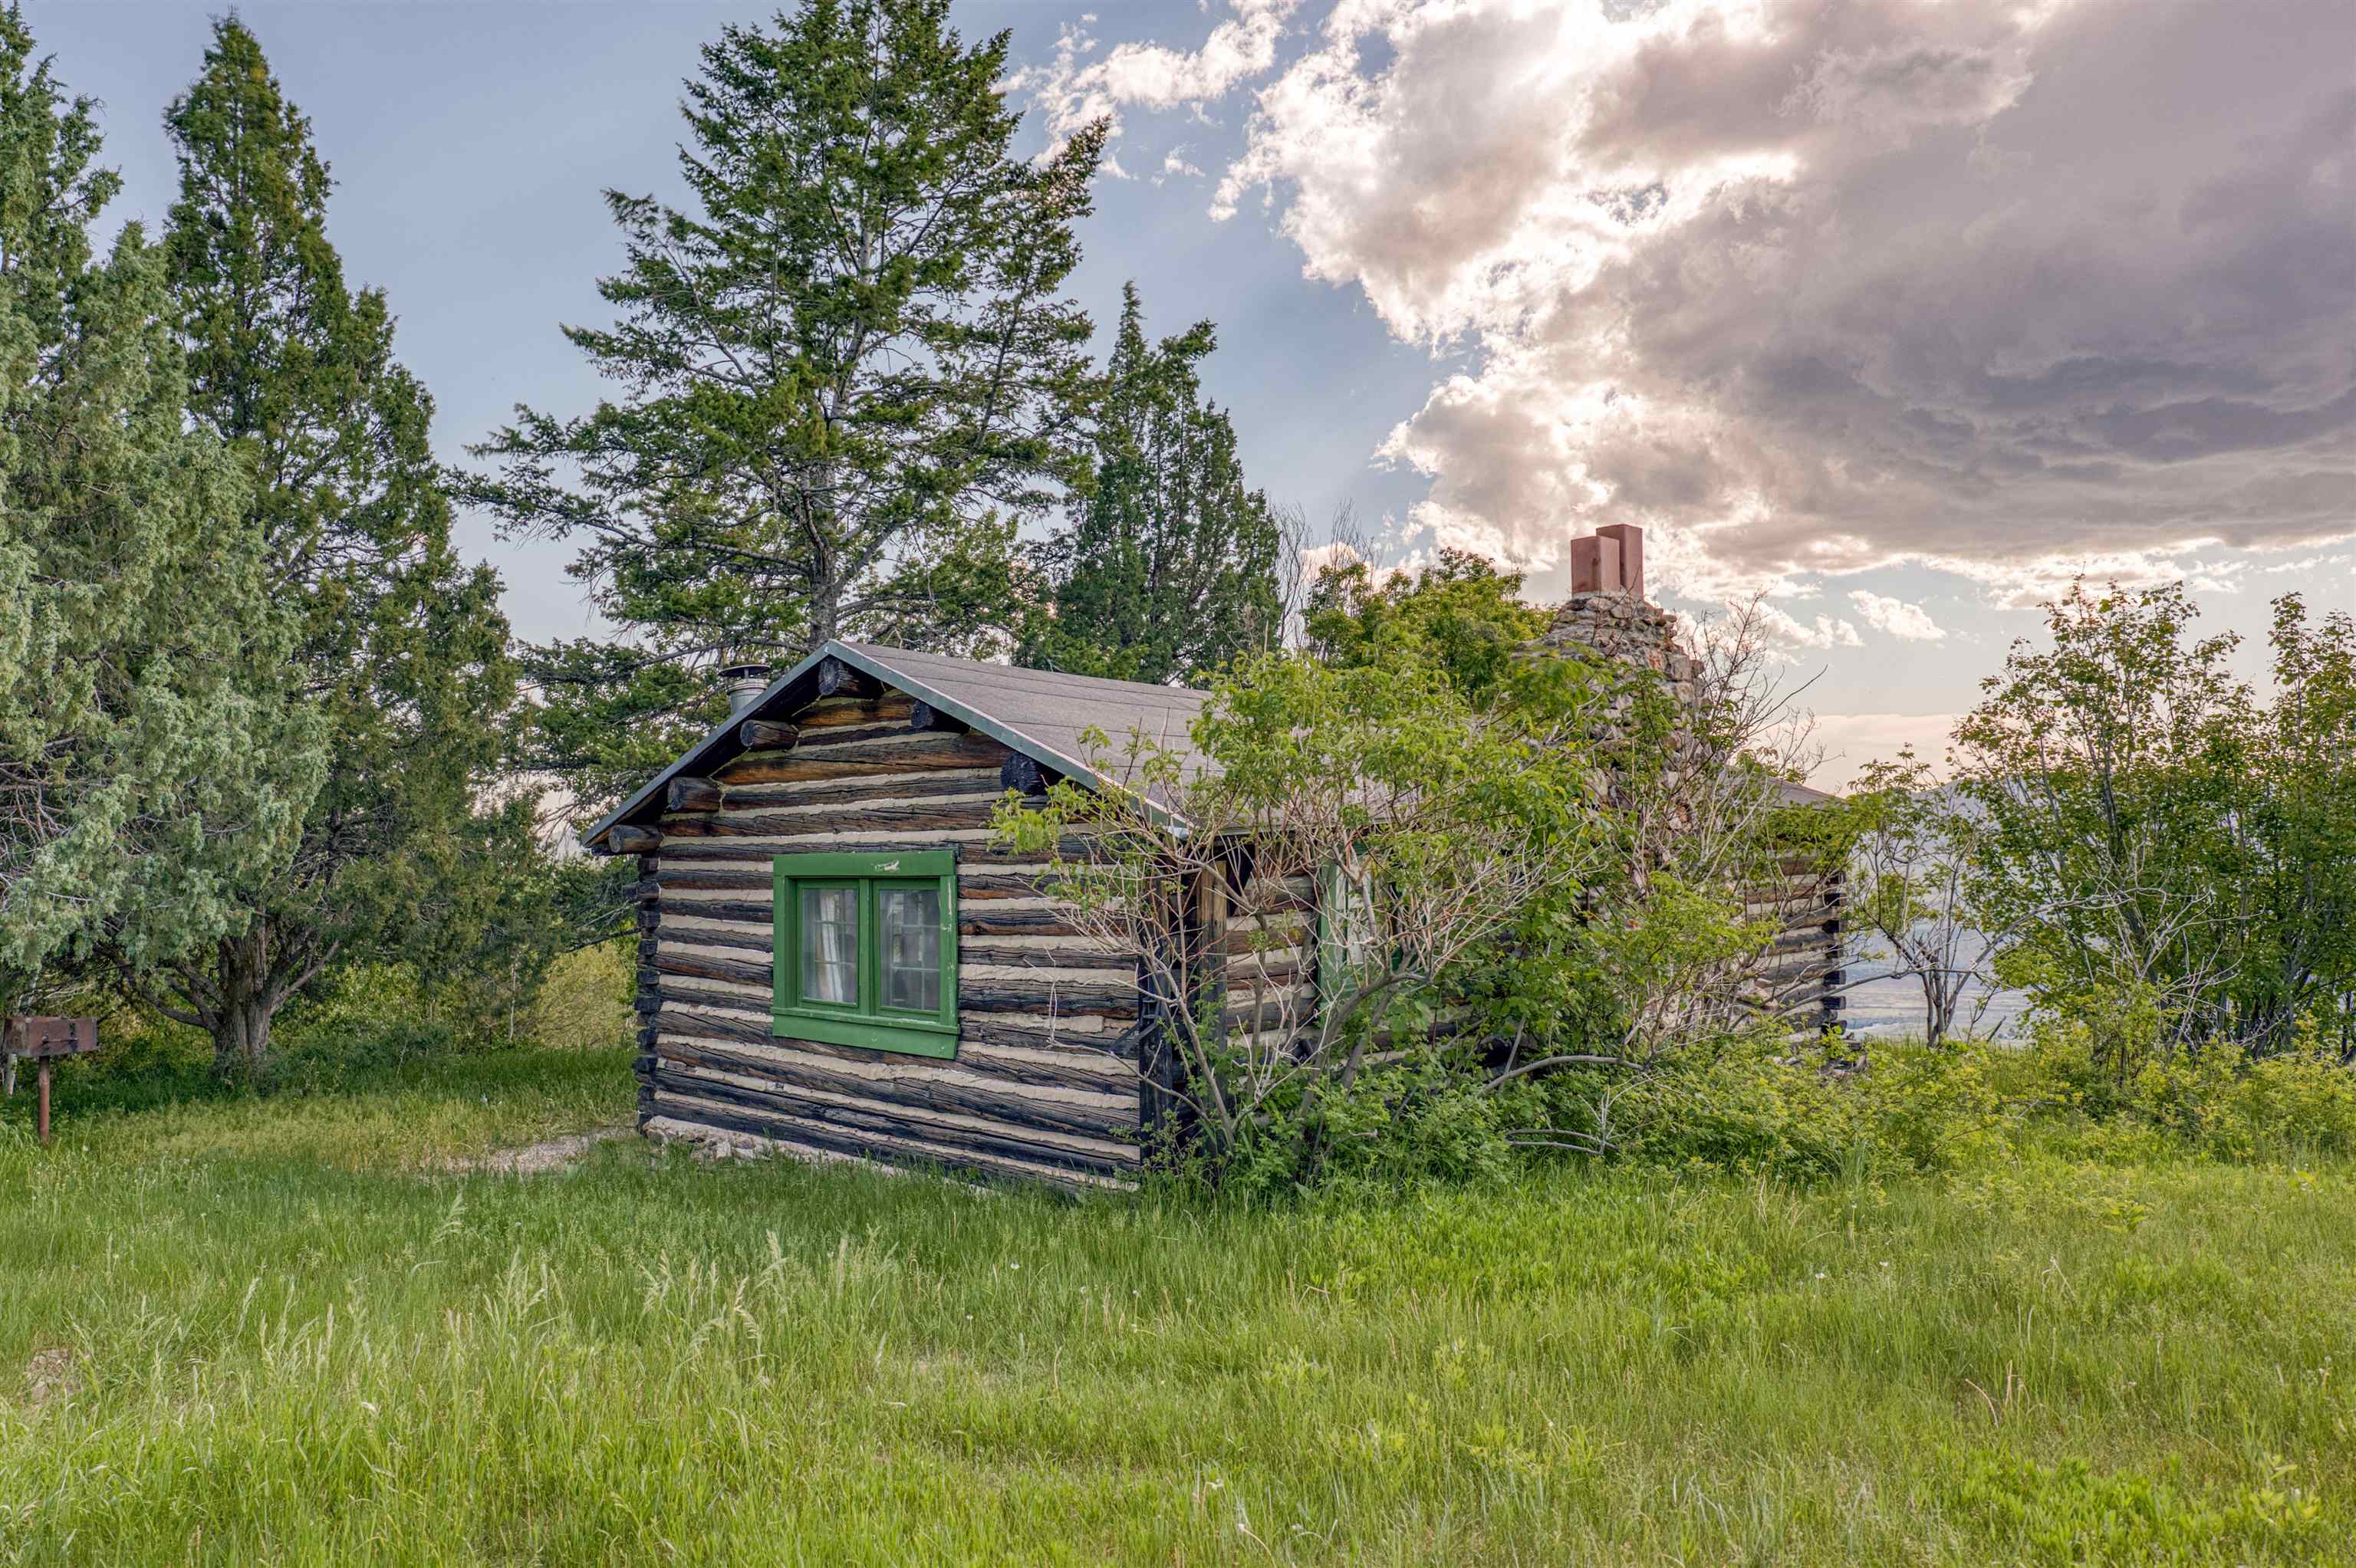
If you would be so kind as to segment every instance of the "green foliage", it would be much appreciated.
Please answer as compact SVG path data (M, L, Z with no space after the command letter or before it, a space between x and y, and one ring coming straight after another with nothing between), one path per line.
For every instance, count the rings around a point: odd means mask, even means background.
M627 939L618 939L566 953L553 963L532 1001L526 1023L526 1039L543 1049L601 1052L632 1041L636 1019L631 1008L635 995L636 942Z
M432 962L429 949L472 951L512 915L532 859L529 807L478 813L476 801L499 762L518 689L494 574L459 560L429 442L431 399L392 356L392 317L380 291L350 291L323 227L330 183L305 120L285 98L252 32L233 16L217 23L202 74L166 115L182 176L165 245L188 367L187 408L198 427L217 436L252 478L244 521L260 533L270 592L299 619L288 666L285 721L323 734L329 763L286 873L238 891L236 920L206 955L161 967L123 959L162 1008L210 1032L225 1071L259 1071L277 1008L332 964L375 957Z
M2342 1159L2356 1156L2356 1073L2329 1052L2318 1050L2311 1036L2298 1046L2256 1061L2238 1061L2229 1052L2213 1052L2147 1063L2136 1076L2131 1104L2144 1119L2184 1143L2222 1159Z
M1079 254L1071 224L1086 213L1103 132L1091 129L1036 165L1012 149L1019 118L1001 99L1008 38L967 46L948 25L948 0L809 0L767 27L727 27L688 86L681 166L692 208L609 191L629 266L598 286L622 319L610 328L566 327L568 339L630 395L573 421L527 409L477 453L505 464L469 490L513 531L579 539L574 572L616 635L536 649L530 671L548 698L537 761L572 776L584 805L611 800L725 715L711 670L740 660L788 661L838 635L958 652L993 645L1018 615L1013 532L1085 473L1071 428L1085 397L1087 320L1060 292Z
M1322 661L1341 667L1416 668L1437 674L1475 702L1504 684L1517 652L1545 629L1547 614L1519 598L1524 578L1470 552L1443 548L1435 561L1414 571L1378 574L1358 559L1326 567L1312 585L1303 622L1309 647Z
M1151 346L1145 336L1139 294L1128 284L1115 345L1096 394L1091 484L1076 501L1070 528L1043 549L1043 562L1052 584L1051 606L1033 620L1016 654L1018 664L1153 683L1200 678L1242 653L1271 650L1281 640L1283 612L1275 570L1283 540L1264 492L1246 488L1230 416L1203 395L1196 366L1215 349L1215 327L1208 320Z
M13 1011L92 971L98 948L135 967L172 964L241 929L245 897L284 873L321 775L319 726L281 701L293 629L277 606L262 539L244 513L250 487L218 439L184 422L186 381L161 256L128 224L103 261L93 260L88 231L120 182L93 165L100 141L89 100L67 101L16 8L0 15L0 997Z
M999 837L1015 853L1050 860L1054 889L1087 933L1143 957L1145 994L1176 1003L1161 1013L1167 1047L1181 1062L1195 1160L1230 1190L1244 1196L1380 1173L1502 1171L1509 1162L1500 1114L1480 1102L1493 1090L1477 1060L1488 1035L1476 1026L1452 1045L1433 1037L1441 1011L1465 1016L1537 910L1569 911L1610 843L1585 741L1600 709L1583 667L1562 660L1518 673L1483 707L1428 664L1338 666L1301 655L1245 658L1219 678L1192 730L1192 758L1139 734L1120 752L1098 736L1097 768L1120 787L1090 792L1066 782L1041 805L1011 805L998 814ZM1221 919L1246 936L1223 967L1189 961L1202 941L1191 899L1205 887L1223 888ZM1068 854L1074 833L1089 835L1086 855Z
M1969 898L1979 923L2008 942L1998 972L2051 1018L2084 1029L2115 1080L2125 1082L2154 1051L2225 1040L2259 1054L2286 1049L2304 1019L2316 1021L2347 1048L2356 1031L2356 620L2339 612L2312 625L2297 595L2277 602L2273 639L2276 696L2265 701L2228 673L2233 637L2187 641L2195 609L2180 586L2094 595L2081 585L2049 610L2050 650L2018 645L1957 731L1961 788L1971 802Z

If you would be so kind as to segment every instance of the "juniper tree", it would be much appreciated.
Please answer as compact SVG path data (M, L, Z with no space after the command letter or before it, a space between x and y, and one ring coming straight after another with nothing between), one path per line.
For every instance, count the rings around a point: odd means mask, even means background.
M1007 35L968 47L947 24L948 0L812 0L765 27L732 27L705 49L683 106L689 137L679 156L691 206L608 191L628 266L598 285L620 318L611 327L566 326L566 336L625 394L573 420L527 409L477 452L501 465L469 489L511 532L580 539L573 570L616 635L534 649L529 668L544 693L541 758L595 800L634 782L725 710L711 671L738 659L789 660L839 635L959 651L993 643L1012 619L1014 528L1044 510L1083 469L1069 428L1085 387L1087 319L1061 292L1078 254L1071 226L1087 209L1103 132L1091 128L1035 165L1013 155L1018 117L1001 100Z
M1035 616L1024 637L1021 661L1084 673L1160 683L1208 671L1243 652L1269 650L1280 640L1284 610L1276 571L1282 532L1263 492L1247 487L1230 415L1203 396L1197 366L1215 348L1215 327L1208 321L1151 345L1134 283L1126 287L1120 325L1099 388L1093 439L1093 484L1075 505L1071 529L1041 550L1053 585L1052 613Z
M98 936L134 966L167 963L236 929L239 894L284 869L320 770L316 733L277 698L291 629L272 606L257 532L245 522L243 477L215 437L185 425L182 359L172 337L163 260L135 223L123 229L104 261L95 261L89 232L119 181L93 165L101 142L88 99L67 100L15 7L0 15L0 1004L19 1009L61 984L87 981Z
M259 534L270 591L297 616L290 701L327 735L329 766L286 874L250 891L239 931L155 976L146 995L166 1012L209 1031L224 1069L251 1072L263 1063L275 1011L300 988L337 959L407 955L420 944L465 934L418 914L441 906L433 882L474 865L452 846L474 833L477 795L495 764L518 688L493 573L464 564L451 545L451 512L429 444L431 398L393 356L393 320L380 290L351 290L324 228L330 175L250 30L233 16L217 23L201 74L165 116L181 174L165 246L189 371L187 407L196 426L219 437L252 476L245 519Z

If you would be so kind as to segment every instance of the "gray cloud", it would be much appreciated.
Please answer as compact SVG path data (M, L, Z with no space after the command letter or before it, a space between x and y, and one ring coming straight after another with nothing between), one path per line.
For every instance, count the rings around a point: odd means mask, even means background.
M1440 382L1385 450L1434 480L1418 519L1443 539L1493 549L1544 570L1570 534L1614 518L1655 526L1665 575L1696 592L1917 560L2020 592L2080 562L2131 571L2177 560L2206 541L2260 549L2307 546L2356 532L2356 9L2341 0L2052 0L2040 7L1964 0L1675 0L1632 16L1464 0L1345 0L1328 13L1321 43L1260 91L1246 151L1221 187L1222 211L1263 195L1317 277L1358 286L1399 336L1473 350L1471 371Z

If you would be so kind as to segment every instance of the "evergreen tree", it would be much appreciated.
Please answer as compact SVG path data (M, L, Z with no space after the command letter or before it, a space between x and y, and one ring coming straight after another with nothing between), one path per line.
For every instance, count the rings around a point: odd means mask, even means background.
M278 699L291 628L273 609L257 532L243 522L244 480L216 438L185 425L182 357L174 341L163 259L134 223L96 262L88 232L119 182L91 164L101 145L89 100L66 101L16 6L0 15L0 1005L16 1011L84 979L102 936L117 960L137 970L171 963L237 929L239 894L284 870L321 769L316 732Z
M1138 292L1127 286L1119 333L1098 391L1092 487L1079 499L1071 530L1043 551L1053 585L1053 613L1034 616L1017 658L1026 664L1158 683L1207 671L1240 652L1272 647L1280 641L1284 611L1276 573L1281 532L1263 492L1246 488L1230 417L1202 395L1197 367L1215 347L1214 325L1207 321L1151 346L1146 338Z
M429 445L430 397L393 357L393 321L380 291L350 291L323 226L331 181L304 118L283 94L252 33L233 16L217 23L201 75L165 117L180 162L180 191L165 240L190 373L187 406L198 426L219 436L252 476L247 517L260 533L272 592L298 616L292 700L327 735L330 764L287 874L253 892L241 930L161 978L157 1006L211 1032L224 1070L252 1072L263 1063L275 1011L302 987L337 960L412 955L417 945L466 935L423 912L444 907L434 883L481 863L451 848L475 835L481 791L497 762L518 688L493 573L464 565L451 546L451 513Z
M1066 429L1086 382L1087 317L1060 293L1078 254L1071 222L1086 212L1103 131L1092 128L1036 166L1012 155L1018 116L1001 101L1007 36L969 48L946 25L949 0L809 0L766 28L733 27L704 49L684 108L691 140L680 155L693 211L614 191L605 199L626 239L628 270L599 284L622 318L613 328L566 327L567 337L629 395L573 421L525 410L477 454L504 460L501 473L469 490L512 530L583 539L574 571L617 635L536 649L530 667L545 695L541 757L595 801L634 783L726 710L710 672L739 659L788 661L838 635L958 651L992 645L1012 619L1014 527L1045 508L1082 468Z

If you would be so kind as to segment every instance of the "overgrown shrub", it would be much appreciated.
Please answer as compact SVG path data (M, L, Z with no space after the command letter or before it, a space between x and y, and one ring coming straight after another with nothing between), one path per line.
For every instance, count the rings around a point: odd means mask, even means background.
M2230 1051L2212 1051L2147 1064L2134 1085L2136 1112L2186 1147L2227 1161L2356 1157L2356 1072L2311 1045L2253 1062Z

